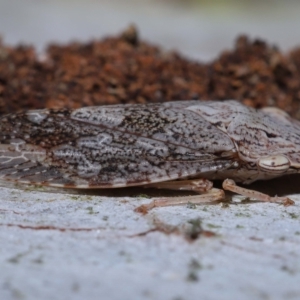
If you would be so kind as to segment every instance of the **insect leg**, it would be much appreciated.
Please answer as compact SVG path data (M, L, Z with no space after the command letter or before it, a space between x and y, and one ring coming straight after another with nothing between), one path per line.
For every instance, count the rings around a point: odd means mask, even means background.
M192 180L176 181L164 182L155 184L147 185L147 187L152 187L169 189L182 190L187 190L194 191L199 193L204 192L203 194L199 195L161 198L154 200L148 204L142 205L136 208L135 212L146 213L151 209L155 207L171 206L180 205L184 205L189 203L196 204L206 203L224 199L224 191L216 188L212 188L212 184L210 181L203 179L198 180Z
M233 192L247 197L256 199L262 201L269 202L273 202L280 203L286 206L293 205L294 203L295 202L287 197L272 197L266 194L261 193L257 191L252 190L237 186L235 182L231 179L227 179L223 182L222 186L224 190L228 190Z
M166 189L173 190L190 191L194 191L200 193L205 192L213 188L213 183L207 179L201 178L202 179L186 180L168 181L164 182L160 182L149 184L144 186L145 188L149 188Z

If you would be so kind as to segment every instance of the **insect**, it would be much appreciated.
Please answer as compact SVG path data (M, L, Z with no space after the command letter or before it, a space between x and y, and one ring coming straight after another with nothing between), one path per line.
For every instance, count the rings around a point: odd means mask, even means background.
M211 180L224 180L222 188L263 201L280 202L288 205L294 202L286 197L273 197L237 186L234 181L247 184L257 180L268 179L287 174L298 173L300 168L300 122L292 119L283 111L273 108L257 110L243 105L233 100L220 102L216 101L189 101L167 102L159 104L134 104L88 107L73 110L63 109L55 109L33 110L2 116L0 120L0 180L28 184L38 184L55 187L82 189L91 188L113 188L142 185L148 187L195 191L200 194L186 197L162 198L155 200L148 205L139 208L142 212L156 206L174 205L189 202L198 203L219 200L225 196L223 190L213 188Z

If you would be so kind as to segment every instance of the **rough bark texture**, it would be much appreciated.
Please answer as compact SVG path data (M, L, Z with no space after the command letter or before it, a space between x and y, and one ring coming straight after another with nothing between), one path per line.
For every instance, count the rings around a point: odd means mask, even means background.
M296 118L300 120L300 49L295 49L292 53L284 54L276 48L258 40L251 41L245 36L238 37L233 50L223 52L220 56L210 63L201 63L189 60L174 52L165 52L157 47L140 40L135 28L131 27L117 37L109 37L99 41L92 41L88 43L73 43L66 45L50 45L42 58L37 55L34 48L29 46L8 47L1 42L0 47L0 110L1 114L29 108L77 108L81 106L121 103L135 103L158 102L176 100L209 99L215 100L236 99L252 107L276 106L286 111Z

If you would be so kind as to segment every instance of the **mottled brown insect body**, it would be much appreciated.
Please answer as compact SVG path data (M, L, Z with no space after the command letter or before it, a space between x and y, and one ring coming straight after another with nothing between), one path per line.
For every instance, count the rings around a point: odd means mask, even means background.
M0 120L0 179L30 184L39 184L58 187L79 188L109 188L140 185L163 186L162 183L185 179L224 179L229 178L239 182L248 183L260 179L267 179L286 174L297 173L300 166L300 124L278 109L254 110L235 101L215 102L183 101L158 104L132 105L122 105L80 108L76 110L36 110L3 116ZM197 186L194 190L199 192L211 190ZM176 181L180 189L180 181Z

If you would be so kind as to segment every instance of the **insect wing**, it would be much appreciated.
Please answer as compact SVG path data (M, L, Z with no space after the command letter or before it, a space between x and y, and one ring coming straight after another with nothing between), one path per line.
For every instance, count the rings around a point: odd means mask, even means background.
M227 153L234 150L234 146L227 135L193 112L184 109L184 105L169 103L165 104L131 105L123 105L81 108L73 111L65 110L47 110L31 111L2 117L0 123L0 176L4 179L20 182L42 184L56 186L84 188L105 188L144 184L187 177L228 168L232 162L222 157L222 153Z

